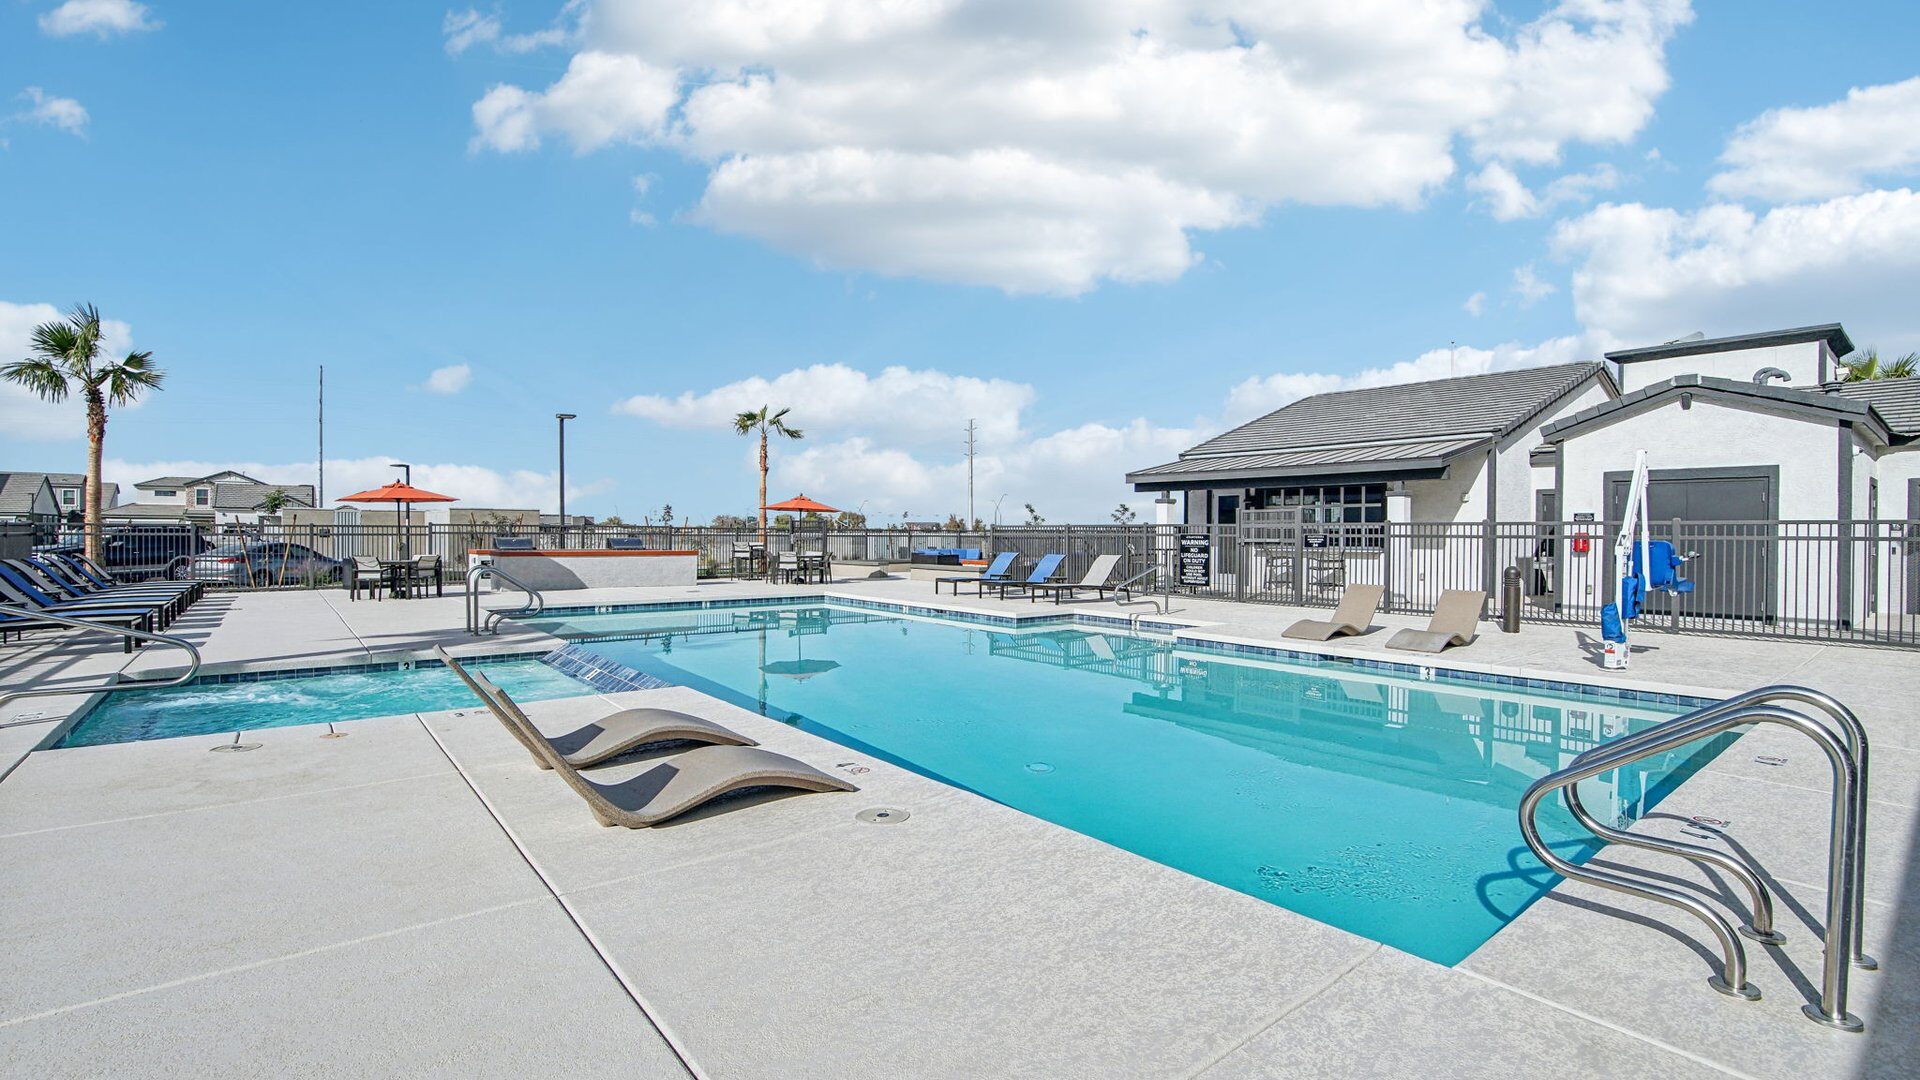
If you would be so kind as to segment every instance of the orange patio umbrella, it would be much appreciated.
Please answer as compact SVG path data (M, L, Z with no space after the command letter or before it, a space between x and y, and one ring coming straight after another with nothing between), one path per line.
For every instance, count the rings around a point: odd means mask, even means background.
M830 514L839 512L837 509L799 495L793 498L780 502L763 506L762 509L770 511Z
M409 504L421 502L448 502L459 501L454 497L415 487L407 483L395 482L381 487L341 497L338 501L347 502L376 503L390 502L398 504L402 558L408 557L409 551L407 536L409 522L407 516Z

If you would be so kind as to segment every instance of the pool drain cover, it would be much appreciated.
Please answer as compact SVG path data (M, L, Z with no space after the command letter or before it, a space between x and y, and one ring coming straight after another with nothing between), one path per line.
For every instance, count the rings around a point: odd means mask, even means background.
M890 824L904 822L911 816L908 810L897 808L878 807L862 810L855 815L857 820L865 823Z
M214 752L245 752L257 749L263 744L255 743L240 743L236 742L223 744L210 748Z
M1033 762L1026 765L1026 769L1031 772L1038 774L1044 774L1054 771L1054 766L1045 762Z

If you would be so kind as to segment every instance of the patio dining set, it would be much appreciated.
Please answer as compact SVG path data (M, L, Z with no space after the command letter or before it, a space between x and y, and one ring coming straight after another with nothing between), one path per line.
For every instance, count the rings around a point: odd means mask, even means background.
M384 559L367 556L352 556L344 571L351 600L357 600L363 588L372 599L381 599L382 589L389 596L398 599L426 596L430 588L435 596L445 596L442 557L434 553L406 559Z
M766 546L757 542L734 543L731 563L735 578L764 576L770 582L827 584L831 577L831 559L824 551L785 551L773 553L770 561Z

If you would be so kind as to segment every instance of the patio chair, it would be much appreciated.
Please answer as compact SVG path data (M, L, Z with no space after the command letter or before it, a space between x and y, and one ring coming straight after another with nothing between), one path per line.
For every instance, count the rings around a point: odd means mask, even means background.
M431 583L437 596L444 596L444 586L441 557L436 554L416 556L408 572L409 590L416 585L420 587L421 595L425 595L425 587Z
M57 601L113 600L124 603L160 602L166 605L165 618L170 622L190 606L197 594L182 583L135 584L100 586L65 562L52 556L33 556L21 561L20 569L31 571L36 581Z
M1093 591L1097 598L1104 598L1105 594L1115 588L1122 556L1111 554L1098 556L1092 563L1087 572L1079 582L1065 583L1040 582L1030 584L1027 590L1031 601L1036 601L1044 593L1052 595L1055 603L1059 604L1063 598L1072 598L1082 590Z
M123 606L104 601L92 602L58 602L9 566L0 562L0 604L6 604L31 612L45 612L152 632L162 628L159 606L148 603L129 603ZM135 640L128 638L123 642L123 651L132 653Z
M936 595L939 594L941 583L951 584L957 597L959 586L964 583L987 583L1013 580L1009 572L1017 556L1017 552L1003 552L997 554L989 566L979 574L942 576L934 579Z
M543 738L570 766L585 768L601 764L651 744L679 741L747 746L758 745L752 740L705 719L670 710L650 708L623 709L561 736ZM481 674L471 673L440 646L432 649L438 659L464 681L503 725L527 749L540 769L553 768L538 752L525 733L538 730L513 701L496 697L497 688Z
M381 590L388 577L385 568L374 557L357 555L352 557L343 570L350 593L350 600L357 600L359 591L364 587L372 599L381 600Z
M584 776L533 728L520 730L530 748L587 803L596 820L604 827L644 828L660 824L727 794L755 787L785 787L811 792L859 790L852 784L824 773L796 759L757 747L734 745L701 746L659 761L642 773L615 784L601 784ZM502 706L503 714L518 726L518 709L509 695L495 688L490 696Z
M1486 600L1485 592L1465 590L1449 590L1442 593L1426 630L1402 629L1387 642L1387 648L1438 654L1450 646L1469 644L1477 635L1476 627Z
M189 602L197 600L205 593L205 583L197 581L175 581L164 578L150 578L136 582L123 582L82 554L76 553L62 553L49 556L69 568L80 578L102 589L134 585L151 590L168 590L187 595Z
M1282 631L1284 637L1306 640L1325 641L1337 636L1358 635L1368 629L1385 592L1384 587L1379 585L1358 585L1347 588L1331 619L1327 620L1302 619Z
M800 576L802 568L800 558L797 552L789 551L777 552L773 577L777 581L783 578L790 583Z
M1000 598L1005 599L1009 590L1014 589L1024 590L1032 586L1050 582L1066 558L1064 553L1047 553L1037 562L1033 571L1023 580L1000 582L981 582L980 587L980 596L989 588L996 589Z
M747 575L753 573L754 550L752 545L742 542L737 542L732 545L731 563L733 576L738 577L743 576L743 568Z

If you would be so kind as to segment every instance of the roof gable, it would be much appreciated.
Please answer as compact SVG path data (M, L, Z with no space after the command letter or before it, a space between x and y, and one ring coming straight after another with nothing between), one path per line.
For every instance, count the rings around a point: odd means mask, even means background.
M16 472L12 473L0 473L0 512L14 514L29 514L35 511L35 504L41 491L45 489L48 499L52 500L52 489L45 473Z
M1845 423L1867 427L1883 441L1890 441L1893 433L1871 406L1832 394L1687 373L1662 381L1551 423L1541 430L1544 442L1555 443L1608 422L1664 405L1666 399L1692 394L1736 408L1785 413L1828 423Z
M1880 415L1893 433L1905 438L1920 437L1920 377L1896 378L1829 384L1825 389L1827 393L1868 404Z
M1309 396L1184 451L1181 458L1269 452L1383 439L1442 439L1509 434L1558 399L1595 377L1605 377L1605 365L1598 361L1522 369L1433 381L1357 389Z
M1844 356L1854 350L1854 345L1840 323L1829 323L1802 327L1715 338L1698 338L1605 353L1606 358L1619 363L1628 363L1709 353L1764 348L1824 340L1836 355Z

